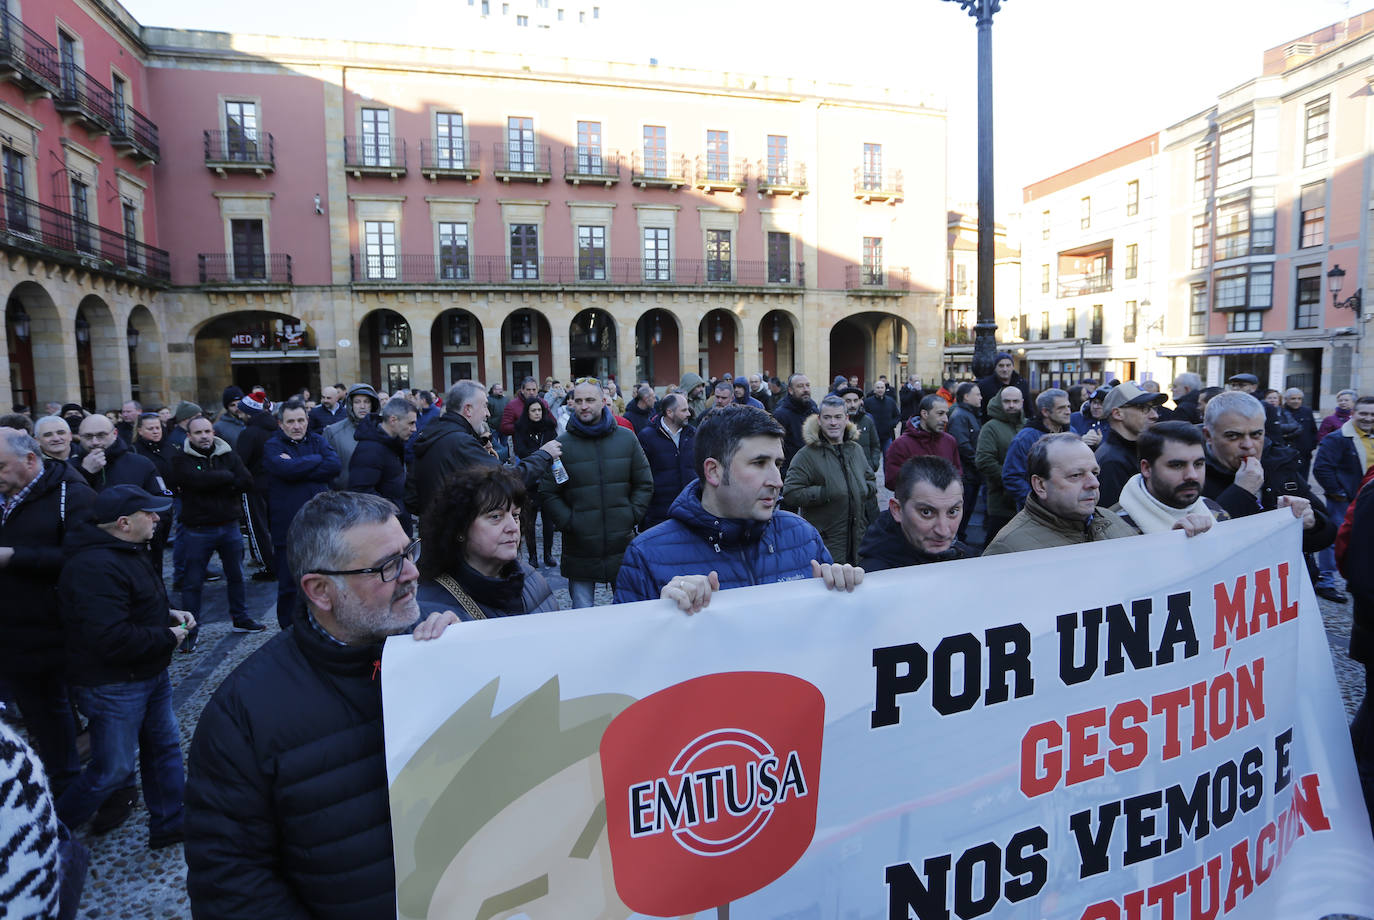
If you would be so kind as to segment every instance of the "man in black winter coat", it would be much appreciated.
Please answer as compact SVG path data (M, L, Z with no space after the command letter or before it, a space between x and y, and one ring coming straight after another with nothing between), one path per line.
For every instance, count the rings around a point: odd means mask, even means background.
M963 382L955 390L955 404L949 412L946 432L955 439L959 452L963 490L963 511L958 530L958 540L965 540L969 524L975 508L983 480L976 467L977 444L981 431L981 392L973 382Z
M884 455L896 435L897 428L902 419L901 412L896 399L889 391L886 380L880 380L875 383L871 394L864 399L864 408L872 419L880 440L880 450Z
M399 397L388 400L378 416L368 416L360 421L356 431L356 447L350 460L349 479L350 491L383 496L395 505L399 521L407 535L412 535L412 515L405 509L406 470L404 457L406 444L416 428L416 412L408 400Z
M88 484L98 493L108 487L121 484L134 485L153 495L170 494L152 461L135 453L119 439L111 422L102 415L92 415L81 421L78 436L82 449L80 459L72 458L67 462L83 476Z
M240 414L245 423L245 428L234 445L234 449L253 478L253 488L244 495L244 514L249 552L263 570L253 575L254 580L275 581L275 548L272 540L267 502L270 480L262 464L264 445L280 428L267 408L268 404L265 396L260 399L250 393L239 401Z
M65 632L69 683L82 712L91 720L91 762L57 799L58 817L72 830L88 820L111 793L121 786L139 763L145 801L149 812L149 848L159 849L183 840L182 795L185 781L178 728L166 669L172 654L196 623L187 612L170 609L160 573L154 572L146 549L161 514L171 509L171 499L128 485L111 485L96 497L90 522L78 526L70 540L71 555L64 566L58 587Z
M1143 390L1134 383L1127 381L1112 389L1103 403L1104 418L1108 421L1109 429L1095 451L1095 458L1099 467L1099 504L1105 508L1116 504L1126 483L1141 470L1136 448L1139 437L1158 420L1158 408L1165 400L1164 395Z
M327 491L306 502L290 528L291 564L303 603L293 611L293 626L267 642L222 683L202 713L190 751L187 790L187 890L196 920L327 917L331 920L367 920L396 914L396 890L378 664L386 637L412 631L416 639L433 639L458 618L452 611L435 612L421 622L415 591L419 573L406 551L411 542L396 521L393 505L379 497Z
M943 458L927 455L915 457L905 463L886 512L880 513L867 530L859 550L860 564L866 572L966 558L976 555L975 551L958 539L957 534L963 514L963 483L953 465Z
M65 651L56 586L65 556L62 546L64 536L88 518L96 495L86 484L70 481L66 464L44 464L37 441L18 430L0 430L0 598L0 681L20 708L26 729L44 765L55 796L79 773L75 727L64 679Z
M696 428L688 423L691 413L686 397L678 392L664 396L659 402L653 423L644 427L639 433L638 437L653 474L653 494L640 529L644 531L668 519L670 507L685 486L697 478L694 450Z
M1008 352L997 353L993 373L977 380L977 384L982 394L982 421L987 422L990 400L1008 386L1014 386L1022 392L1023 413L1027 418L1031 417L1032 401L1028 384L1015 370L1012 357Z
M164 436L162 421L156 413L149 412L141 414L137 420L131 447L135 454L152 462L165 491L174 491L171 473L171 453L168 440ZM161 573L165 549L172 525L172 516L168 515L160 520L158 531L151 544L155 570Z
M807 375L797 373L788 378L787 395L780 400L773 412L773 416L784 428L783 450L784 456L782 471L784 477L793 457L804 446L803 427L809 416L818 414L818 407L811 397L811 384Z
M654 413L654 389L646 384L640 384L633 390L633 397L626 406L623 416L633 424L633 429L637 434L649 425L650 420Z

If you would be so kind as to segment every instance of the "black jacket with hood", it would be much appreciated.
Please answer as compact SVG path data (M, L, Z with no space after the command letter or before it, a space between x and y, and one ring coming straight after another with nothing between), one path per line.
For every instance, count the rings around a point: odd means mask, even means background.
M193 528L215 526L239 521L243 504L240 495L252 489L253 479L243 462L224 439L216 437L208 455L196 450L188 439L172 461L172 478L182 497L182 524Z

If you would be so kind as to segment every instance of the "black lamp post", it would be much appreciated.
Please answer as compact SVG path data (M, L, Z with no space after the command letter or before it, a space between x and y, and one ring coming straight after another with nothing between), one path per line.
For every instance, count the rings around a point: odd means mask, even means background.
M1328 282L1328 287L1333 299L1333 307L1339 309L1351 309L1357 319L1361 316L1362 308L1362 289L1358 289L1348 298L1343 301L1339 300L1339 296L1346 273L1337 263L1327 274Z
M1000 10L1002 0L949 0L957 3L976 19L978 32L978 238L977 261L977 317L973 358L974 375L981 377L992 373L996 354L994 284L995 249L992 82L992 57L991 28L993 15Z

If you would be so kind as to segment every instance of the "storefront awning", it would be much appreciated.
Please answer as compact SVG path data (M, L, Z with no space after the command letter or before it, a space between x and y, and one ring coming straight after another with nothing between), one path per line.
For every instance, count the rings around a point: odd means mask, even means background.
M1155 353L1157 357L1206 356L1215 355L1271 354L1276 347L1271 343L1223 344L1204 343L1196 345L1186 345L1160 348Z

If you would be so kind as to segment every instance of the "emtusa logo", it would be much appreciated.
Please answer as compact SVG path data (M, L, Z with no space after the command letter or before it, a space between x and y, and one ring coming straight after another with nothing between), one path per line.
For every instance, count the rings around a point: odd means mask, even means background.
M790 868L807 849L815 830L825 703L820 690L800 678L778 673L739 672L704 676L672 686L632 705L609 725L602 738L601 755L610 845L617 891L626 905L638 912L658 916L679 915L721 906L770 884Z

